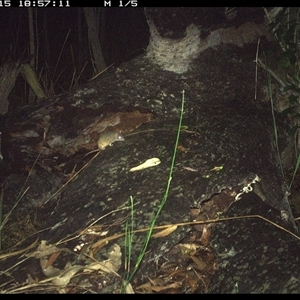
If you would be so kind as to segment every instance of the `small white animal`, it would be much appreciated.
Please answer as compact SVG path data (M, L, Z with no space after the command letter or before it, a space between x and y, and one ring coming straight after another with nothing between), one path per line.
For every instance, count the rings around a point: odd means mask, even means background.
M101 133L97 143L98 147L100 150L104 150L107 146L111 146L114 142L119 141L123 141L125 140L123 134L122 136L121 132L113 131L108 131L110 132Z
M86 154L85 154L84 158L90 154L95 152L99 152L100 150L104 150L107 146L111 146L115 141L125 141L125 139L123 135L119 132L115 131L111 131L109 132L101 133L97 143L98 147L98 149L94 150L91 151Z

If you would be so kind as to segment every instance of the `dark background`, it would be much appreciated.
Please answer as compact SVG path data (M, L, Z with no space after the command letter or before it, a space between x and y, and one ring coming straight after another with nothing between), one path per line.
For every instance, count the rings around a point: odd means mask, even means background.
M36 52L36 74L46 91L51 89L51 96L67 91L74 86L74 78L76 78L76 85L84 83L95 75L91 55L91 50L89 46L87 25L82 7L58 8L48 8L33 8L34 25L38 34L35 41ZM102 8L99 30L99 37L106 66L112 65L116 66L144 52L148 44L149 36L149 30L144 13L144 9L140 7L134 8ZM0 66L9 61L16 61L29 62L30 58L29 53L29 31L28 8L0 8ZM10 96L11 110L20 105L26 103L28 88L22 76L19 76L15 87Z

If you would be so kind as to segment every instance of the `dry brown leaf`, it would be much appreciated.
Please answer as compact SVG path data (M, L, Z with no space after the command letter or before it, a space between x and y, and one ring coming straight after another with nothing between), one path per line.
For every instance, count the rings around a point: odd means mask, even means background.
M176 225L171 225L165 229L158 232L152 235L153 238L164 237L169 235L176 230L178 226Z
M189 151L189 149L184 147L185 146L179 145L178 145L177 149L182 152L186 152L185 153Z
M47 277L57 276L57 275L61 273L62 270L58 268L51 266L53 265L48 265L48 259L46 257L42 257L38 260L40 260L40 264L43 274Z
M52 254L52 253L61 251L61 249L57 247L50 244L51 245L46 245L46 241L44 240L42 240L36 251L32 252L34 253L29 253L27 256L38 258L41 258Z
M52 265L61 253L62 252L56 252L52 254L48 260L47 265L46 263L45 268L47 268Z
M195 256L190 256L190 257L197 266L200 271L204 270L207 266L207 263L206 263L201 259Z
M145 283L135 288L138 290L149 290L147 289L151 288L151 284L152 283L149 282Z
M40 259L40 264L42 271L43 272L45 276L50 277L56 276L53 280L57 277L57 278L66 271L64 271L58 268L53 267L52 265L61 252L61 250L63 250L70 251L67 249L63 248L59 248L50 244L51 245L46 245L47 242L44 240L42 240L36 251L29 255ZM65 269L71 268L70 267L70 265L66 264ZM63 282L63 280L66 281L65 277L64 279L59 279L57 280ZM58 283L58 285L63 285L63 283L61 284ZM51 255L49 259L48 258L49 255Z
M192 276L188 275L186 279L187 285L191 288L192 292L193 292L199 288L199 278L204 286L205 286L205 284L201 277L203 276L200 276L195 272L194 276Z
M108 251L108 259L100 262L94 262L87 266L86 265L85 271L92 270L101 270L107 273L112 273L116 275L121 265L122 261L121 262L122 256L121 249L119 245L115 244L113 245L112 245Z
M202 234L200 240L201 244L205 246L207 246L208 245L210 241L210 237L211 233L209 227L208 229L208 225L204 225L203 227Z
M187 272L186 270L180 269L176 269L178 270L173 270L166 276L167 280L169 278L171 279L175 277L176 276L178 276L185 277L185 276Z
M181 250L183 254L191 256L196 254L197 250L199 247L198 245L190 243L185 243L187 244L180 244L178 245Z
M176 289L181 287L181 283L179 282L175 282L168 285L162 286L154 286L148 287L148 291L157 292L161 292L168 289Z
M57 276L50 280L53 282L53 283L62 287L66 286L74 275L78 272L84 268L81 266L75 265L71 267L62 272Z
M119 269L121 265L121 261L122 255L120 246L116 244L115 244L111 246L108 252L109 256L108 259L102 262L107 268L114 272L117 272Z

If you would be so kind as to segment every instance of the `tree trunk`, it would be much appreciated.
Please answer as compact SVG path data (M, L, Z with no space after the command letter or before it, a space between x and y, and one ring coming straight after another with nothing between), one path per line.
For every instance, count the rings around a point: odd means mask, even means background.
M84 8L83 7L86 20L88 27L88 38L91 46L93 58L94 65L97 73L99 73L106 68L106 66L102 52L102 51L99 38L99 27L100 25L98 21L97 23L97 17L96 13L95 8L91 8L88 7Z

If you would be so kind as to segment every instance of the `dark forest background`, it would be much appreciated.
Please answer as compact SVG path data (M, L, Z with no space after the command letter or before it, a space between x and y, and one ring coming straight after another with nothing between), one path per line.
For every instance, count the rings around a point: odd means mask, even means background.
M0 8L0 66L8 62L29 63L34 70L39 81L48 98L66 91L88 81L100 71L96 66L88 34L88 28L86 16L83 8L31 8L31 16L28 8ZM94 13L98 35L105 67L112 65L117 66L121 63L143 53L148 44L149 36L149 31L143 8L91 8ZM37 99L29 100L29 86L21 75L17 77L16 83L9 96L10 112L20 105L36 103ZM32 21L34 37L30 36L30 17ZM30 41L32 41L34 55L30 49Z

